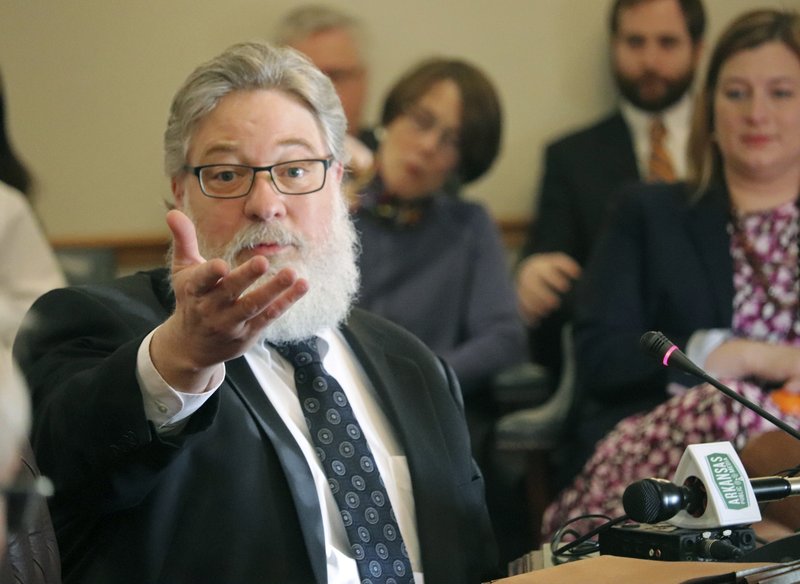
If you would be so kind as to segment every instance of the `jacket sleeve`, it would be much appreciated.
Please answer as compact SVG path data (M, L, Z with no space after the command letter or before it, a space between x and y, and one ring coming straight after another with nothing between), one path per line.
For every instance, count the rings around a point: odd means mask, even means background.
M611 223L600 239L585 269L577 293L575 333L576 364L579 387L585 392L603 401L616 402L642 397L643 392L663 392L667 379L666 370L655 360L644 354L639 345L640 336L654 324L647 304L659 293L652 288L647 270L660 269L657 258L651 256L648 240L654 235L642 204L642 195L650 194L632 190L625 193L625 199L614 215Z
M149 491L161 468L170 462L188 436L210 423L216 401L203 407L181 436L160 440L145 416L142 395L136 376L136 352L145 335L165 317L164 311L146 303L133 301L128 295L114 289L80 287L53 291L39 299L28 314L15 344L15 356L26 378L32 396L33 414L32 443L42 472L54 482L57 492L74 498L90 497L94 509L108 511L132 505Z

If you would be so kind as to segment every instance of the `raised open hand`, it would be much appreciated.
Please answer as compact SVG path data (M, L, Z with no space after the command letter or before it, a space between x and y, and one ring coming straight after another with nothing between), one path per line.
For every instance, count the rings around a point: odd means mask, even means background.
M167 214L167 222L174 239L174 251L171 269L176 301L176 310L156 332L150 346L151 358L157 370L171 386L186 392L200 392L206 389L215 369L224 361L240 356L257 340L264 328L290 308L308 289L307 281L298 277L292 269L284 268L261 284L249 289L269 270L269 262L265 257L257 256L234 268L219 258L205 259L200 255L194 225L181 211L173 210Z

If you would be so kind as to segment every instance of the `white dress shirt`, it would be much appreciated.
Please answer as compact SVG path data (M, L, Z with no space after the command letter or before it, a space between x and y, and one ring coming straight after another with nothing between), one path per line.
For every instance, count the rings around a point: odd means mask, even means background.
M690 131L693 106L693 96L688 91L679 101L668 108L657 113L647 112L637 108L625 100L621 100L620 109L623 117L631 133L639 174L643 179L647 177L650 157L650 128L654 118L661 118L667 132L665 138L665 146L669 154L677 179L685 179L687 172L687 148Z
M341 385L361 426L385 485L409 556L416 584L424 584L416 525L414 501L409 471L405 454L381 408L376 394L360 364L342 335L338 331L326 330L319 335L319 347L324 367ZM328 485L327 477L317 456L303 415L294 384L294 369L271 347L257 342L244 356L259 383L301 449L311 471L320 504L325 538L328 584L359 584L360 580L338 506ZM143 342L138 352L137 375L143 392L146 413L159 432L167 435L179 431L188 420L219 387L225 376L225 365L220 365L205 393L191 394L179 392L169 386L156 371L149 356L151 333Z

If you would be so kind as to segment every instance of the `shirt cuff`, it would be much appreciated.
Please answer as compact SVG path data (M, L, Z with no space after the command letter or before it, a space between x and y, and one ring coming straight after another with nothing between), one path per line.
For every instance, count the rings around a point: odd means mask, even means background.
M710 354L720 346L734 336L732 330L728 329L707 329L697 331L691 335L687 344L686 351L686 356L697 365L705 369L707 360ZM713 372L708 372L713 375Z
M148 420L152 422L160 435L166 435L178 433L188 421L189 417L201 407L214 393L221 386L226 374L226 369L223 362L218 366L204 392L198 394L181 392L171 387L162 377L153 364L150 354L150 344L156 328L142 340L137 355L137 365L136 369L137 379L143 395L145 413Z

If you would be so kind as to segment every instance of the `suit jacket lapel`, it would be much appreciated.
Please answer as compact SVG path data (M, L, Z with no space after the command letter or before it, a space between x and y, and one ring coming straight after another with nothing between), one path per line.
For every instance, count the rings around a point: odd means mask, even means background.
M414 499L417 530L425 574L435 581L437 572L442 572L445 581L448 568L447 561L438 554L449 547L456 529L439 510L442 503L459 496L451 487L454 483L452 471L459 466L454 460L441 460L451 454L441 429L443 424L436 416L437 409L431 399L432 392L416 363L407 357L392 350L381 336L359 334L357 325L344 327L343 332L362 365L383 404L386 413L404 450L410 472ZM354 311L350 324L357 322L357 311Z
M444 437L440 431L426 380L416 363L404 355L392 351L380 336L372 335L368 337L355 333L351 326L343 327L343 332L376 391L386 414L406 452L409 463L419 464L414 455L420 442L430 440L441 441L430 446L438 447L439 443L444 444ZM408 412L414 412L414 416L409 416Z
M618 182L634 181L639 179L639 172L631 132L620 111L608 119L607 134L604 142L615 147L610 147L605 150L615 171L612 176L619 176Z
M284 470L299 516L303 524L303 532L311 563L318 582L323 583L327 582L327 571L324 533L321 517L321 511L313 478L305 458L294 438L254 377L244 357L226 363L227 375L226 380L241 399L273 446Z

